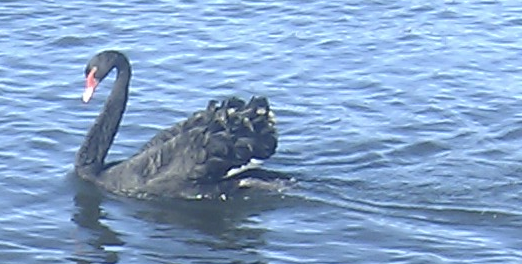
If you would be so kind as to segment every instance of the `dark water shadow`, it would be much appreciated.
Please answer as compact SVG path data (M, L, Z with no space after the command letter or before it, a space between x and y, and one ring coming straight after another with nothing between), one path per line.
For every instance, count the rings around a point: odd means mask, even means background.
M68 259L80 264L95 263L100 263L100 259L104 263L117 263L119 259L117 252L105 249L108 246L122 246L126 243L120 238L120 234L114 231L108 226L100 222L107 217L101 206L104 199L104 195L102 191L98 190L93 184L83 181L72 173L67 176L73 186L75 191L75 195L73 199L76 210L70 219L78 226L76 233L76 245L74 253Z
M90 183L80 179L73 172L68 176L75 188L74 204L76 208L71 220L78 226L78 233L87 233L87 238L79 237L80 248L69 259L78 263L100 263L100 259L105 263L118 263L120 259L118 249L126 246L125 235L117 232L103 222L112 214L104 211L107 203L119 206L132 218L150 223L152 228L156 230L153 239L160 239L164 241L175 240L180 243L178 236L180 232L210 237L210 239L196 238L182 242L197 244L214 252L223 251L223 255L233 252L249 252L247 258L234 263L265 263L264 257L256 254L256 248L266 244L262 237L266 230L256 227L254 222L251 226L249 218L265 212L285 207L292 206L293 201L282 193L265 190L258 190L246 189L224 200L185 200L177 199L146 201L116 196L109 194ZM264 171L259 175L259 179L268 180L274 177L288 179L288 177L276 172ZM158 258L177 257L172 252L158 252ZM145 244L152 234L144 233L142 238Z

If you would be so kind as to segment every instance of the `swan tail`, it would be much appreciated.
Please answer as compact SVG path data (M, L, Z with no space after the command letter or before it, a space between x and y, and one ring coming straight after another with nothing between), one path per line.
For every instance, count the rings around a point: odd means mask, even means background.
M227 106L227 112L233 112L228 116L230 129L229 132L237 137L235 141L234 148L239 159L245 156L250 158L262 160L268 158L275 153L277 145L277 134L275 128L275 116L269 106L267 99L263 97L253 97L248 104L236 111L232 110ZM231 98L237 100L241 101L235 98Z
M248 103L235 97L223 101L219 107L216 101L210 101L205 112L207 117L210 115L210 119L205 127L204 131L191 130L194 134L193 138L198 136L202 137L202 148L199 153L204 152L207 159L202 163L200 163L200 167L204 167L206 177L199 178L199 180L208 180L215 181L221 179L227 179L237 175L246 170L259 167L260 161L268 158L275 153L277 146L277 132L275 128L275 116L270 107L267 99L263 97L253 97ZM196 112L195 116L199 116Z

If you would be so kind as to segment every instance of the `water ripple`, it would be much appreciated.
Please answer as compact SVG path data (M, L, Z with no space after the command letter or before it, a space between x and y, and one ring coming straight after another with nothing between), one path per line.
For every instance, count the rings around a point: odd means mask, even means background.
M133 263L164 262L176 259L183 263L307 263L518 263L522 258L520 239L521 154L518 146L522 135L519 61L520 9L517 1L437 2L414 2L372 1L363 3L279 1L200 2L192 1L90 1L74 0L70 1L45 1L38 5L17 1L4 1L0 7L0 141L2 209L0 251L4 261L32 263L70 261L80 262ZM297 178L296 188L269 197L252 195L251 200L214 204L153 205L111 197L67 178L78 146L109 92L110 82L103 83L88 106L80 102L84 79L84 66L89 57L102 49L120 49L128 55L133 65L133 77L127 113L108 159L127 158L160 129L182 119L205 106L208 100L236 96L264 95L270 98L277 116L280 140L277 154L266 163L267 168Z

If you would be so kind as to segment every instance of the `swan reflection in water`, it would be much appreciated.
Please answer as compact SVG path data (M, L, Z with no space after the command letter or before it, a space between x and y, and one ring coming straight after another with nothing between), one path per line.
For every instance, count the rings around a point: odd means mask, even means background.
M282 198L281 194L262 192L255 190L246 190L242 197L225 201L217 200L205 200L199 201L182 199L154 200L142 200L130 199L108 194L99 189L91 183L81 180L75 175L71 175L76 193L74 197L75 210L71 220L78 226L73 235L75 252L68 258L78 263L119 263L123 255L128 256L129 253L121 253L127 248L139 249L139 255L149 254L153 257L164 261L183 258L189 259L193 258L198 260L223 258L251 263L264 263L265 257L257 253L266 243L263 238L267 230L255 223L254 216L286 206L291 206L293 199L288 197ZM144 228L132 228L135 224Z

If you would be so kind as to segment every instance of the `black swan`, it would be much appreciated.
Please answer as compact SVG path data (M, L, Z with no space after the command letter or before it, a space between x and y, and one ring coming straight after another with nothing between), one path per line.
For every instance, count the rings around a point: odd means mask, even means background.
M115 162L105 163L105 158L117 132L126 106L131 75L131 66L126 56L117 51L103 51L94 56L85 67L86 87L82 98L86 104L92 97L98 84L116 67L117 73L112 90L101 111L76 154L75 169L77 175L115 194L147 199L158 197L173 197L198 199L224 197L242 186L241 172L250 168L251 162L266 159L276 152L277 142L274 115L269 106L267 99L263 97L253 97L248 103L235 97L220 102L211 100L205 110L195 112L190 118L160 132L145 144L139 152L126 160Z

